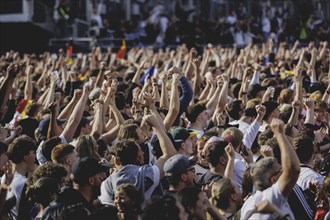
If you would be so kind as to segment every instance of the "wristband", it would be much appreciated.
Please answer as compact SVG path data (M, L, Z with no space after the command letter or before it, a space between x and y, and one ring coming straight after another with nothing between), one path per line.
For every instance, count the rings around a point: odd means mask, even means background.
M246 92L242 92L242 95L246 95L248 93Z
M223 128L223 129L227 127L224 125L217 125L217 128Z

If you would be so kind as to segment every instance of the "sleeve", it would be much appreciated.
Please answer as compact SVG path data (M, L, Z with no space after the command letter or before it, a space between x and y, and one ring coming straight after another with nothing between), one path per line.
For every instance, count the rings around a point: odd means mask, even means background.
M248 128L245 133L243 137L243 143L246 147L251 148L252 145L258 133L259 129L261 125L258 121L255 120Z
M182 94L180 98L180 106L179 113L173 125L177 126L178 124L179 126L179 121L182 113L186 111L189 104L193 98L194 95L193 90L187 78L183 76L179 79L179 81L181 88L181 92Z
M255 71L251 80L250 85L257 84L261 83L260 82L260 73L257 71Z
M111 205L115 204L114 203L114 201L113 196L114 198L113 190L111 186L112 185L108 183L111 182L107 179L103 181L100 188L100 194L98 198L102 204Z

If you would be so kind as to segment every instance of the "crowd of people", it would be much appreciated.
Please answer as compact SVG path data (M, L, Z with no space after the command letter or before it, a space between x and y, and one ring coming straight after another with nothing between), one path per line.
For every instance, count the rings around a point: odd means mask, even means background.
M283 41L276 49L271 39L260 45L249 44L243 48L207 45L201 53L183 44L174 49L156 50L143 47L135 47L118 55L109 48L104 52L97 46L89 53L72 55L72 51L66 54L62 48L58 53L26 54L10 51L0 57L0 169L1 173L0 202L1 219L119 219L123 220L230 219L330 219L329 208L330 178L330 122L329 118L330 92L330 50L327 41L311 42L305 47L297 41L292 47Z

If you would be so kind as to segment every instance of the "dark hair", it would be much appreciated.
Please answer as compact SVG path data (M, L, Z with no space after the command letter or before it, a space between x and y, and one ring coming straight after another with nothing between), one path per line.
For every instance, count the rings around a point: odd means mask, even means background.
M134 124L124 124L126 125L121 125L117 136L118 140L122 140L131 138L135 140L138 140L138 135L136 131L136 130L138 127L138 125Z
M126 105L125 100L125 94L122 92L117 92L115 96L115 100L116 106L118 109L118 110L122 110L124 109Z
M47 162L37 167L35 171L33 172L32 176L28 179L27 184L29 185L33 185L36 181L42 177L49 177L55 180L59 186L62 182L62 178L67 176L67 174L68 174L66 169L62 164L50 162Z
M37 112L38 114L38 109L43 106L40 103L36 102L34 102L27 106L26 113L26 115L30 116L28 117L32 117L36 116Z
M85 127L86 125L90 123L90 122L86 117L82 117L74 133L74 136L72 137L77 138L81 133L81 128Z
M225 151L225 147L228 145L228 142L224 141L214 141L216 142L212 142L208 147L206 153L205 158L209 164L210 163L213 167L215 167L217 166L219 162L219 158L226 155Z
M142 220L180 220L179 215L180 211L176 204L177 201L175 197L171 195L167 194L163 196L156 196L152 198L150 202L146 206L142 215Z
M198 201L199 195L202 192L201 189L193 187L187 187L185 188L184 188L177 193L177 197L185 209L186 212L190 215L194 214L190 212L191 208L195 208L196 206L196 202Z
M240 113L238 112L242 111L241 108L242 100L236 100L228 104L225 108L226 111L228 115L232 118L236 120L239 120L240 118Z
M56 136L54 137L53 137L45 141L42 146L42 153L44 157L45 157L47 161L51 161L51 153L52 151L56 146L57 145L61 143L61 138Z
M225 178L215 181L212 187L212 195L211 202L212 200L212 205L220 209L224 210L228 208L230 204L230 196L235 192L235 188L232 183L230 179L226 178Z
M7 152L8 148L8 145L5 143L1 141L0 142L0 155L6 152Z
M312 158L314 153L314 149L313 140L308 136L304 134L301 134L299 135L293 139L293 146L301 163L303 163L307 162Z
M53 162L59 163L63 164L65 161L65 157L73 152L74 152L75 148L73 145L67 144L59 144L52 150L51 154L51 158Z
M41 177L41 178L37 180L34 184L28 187L26 193L27 197L32 199L34 201L40 203L43 207L47 207L53 199L52 196L58 192L59 188L59 186L57 182L53 178L45 177Z
M111 149L111 153L120 161L121 165L133 164L137 164L136 163L138 152L139 145L133 140L132 139L124 140L126 139L119 141L112 146Z
M136 210L137 213L141 213L142 212L141 207L142 201L143 203L143 198L140 191L139 192L138 188L133 185L128 183L124 183L118 187L116 191L121 191L125 192L125 193L131 200L135 201L134 210Z
M247 197L249 194L253 192L253 184L250 172L250 168L252 167L248 166L243 175L242 184L242 197L243 199Z
M35 151L36 149L36 145L34 141L29 137L25 135L15 139L9 146L7 153L8 153L8 157L14 164L18 164L23 161L24 157L30 153L30 151Z

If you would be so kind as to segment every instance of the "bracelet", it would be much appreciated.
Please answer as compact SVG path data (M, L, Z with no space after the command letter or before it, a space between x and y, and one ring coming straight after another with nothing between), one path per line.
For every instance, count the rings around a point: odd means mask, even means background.
M215 127L220 128L226 128L226 126L224 125L218 125Z
M242 92L242 95L246 95L248 93L246 92Z
M158 86L158 84L156 83L154 83L153 86Z

